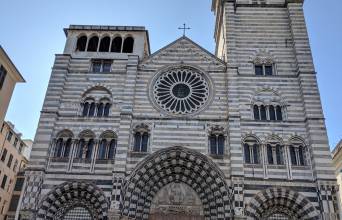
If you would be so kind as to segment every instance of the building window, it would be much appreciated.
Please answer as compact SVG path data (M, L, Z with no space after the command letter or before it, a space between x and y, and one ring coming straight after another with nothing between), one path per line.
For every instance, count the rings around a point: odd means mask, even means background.
M305 151L303 146L301 145L297 146L293 145L290 145L290 152L291 164L295 166L302 166L306 165L305 160Z
M6 160L7 153L7 149L4 149L1 157L1 161L5 162L4 161Z
M110 42L110 37L106 36L107 37L102 38L100 43L99 52L109 52Z
M209 140L210 150L210 154L215 155L223 155L224 153L224 148L225 138L223 134L218 135L214 134L212 134L211 136L210 134Z
M120 53L121 52L122 44L122 38L118 36L119 37L116 37L112 40L111 51L112 52Z
M23 150L24 146L23 142L22 144L21 142L19 148L19 153L21 154Z
M268 164L273 165L283 165L284 163L284 150L283 146L278 145L280 144L275 145L267 144L267 154Z
M111 60L95 60L93 61L92 62L92 72L96 73L105 72L111 72L111 66L113 61Z
M255 75L260 76L269 76L274 75L274 68L272 64L258 64L254 66L255 71Z
M86 36L82 36L78 38L77 42L76 51L84 51L86 50L87 38Z
M7 141L10 142L11 142L11 140L13 135L14 134L10 131L7 136Z
M133 53L134 43L134 39L131 37L127 37L124 41L123 46L123 48L122 52L125 53Z
M138 152L147 152L147 149L149 136L147 132L136 132L134 136L134 147L133 151Z
M97 36L93 36L92 39L91 37L88 43L88 46L87 51L94 52L96 52L98 47L99 38Z
M1 188L4 189L5 189L6 184L8 176L7 178L7 175L4 175L1 183Z
M11 153L7 162L7 166L10 168L12 164L13 156Z
M114 158L116 151L117 142L114 135L111 133L107 134L105 134L103 138L100 142L98 154L98 157L96 158L103 160L110 160L114 159Z
M277 105L276 106L270 105L267 106L263 105L257 106L259 105L253 105L253 112L254 120L262 120L267 121L265 120L274 121L283 121L283 109L281 106Z
M1 65L0 66L0 90L2 89L4 82L6 78L7 72L5 68Z
M257 142L256 140L252 139L248 140L246 140L244 144L243 143L244 151L244 159L246 164L260 164L261 160L260 162L260 146Z
M82 105L82 116L85 117L96 117L94 116L101 117L108 117L110 112L111 104L110 104L108 99L103 99L98 103L94 103L96 102L92 99L86 99L86 100Z
M16 159L13 166L13 170L15 173L18 166L18 160Z
M17 147L18 139L19 138L15 138L13 145L15 147Z

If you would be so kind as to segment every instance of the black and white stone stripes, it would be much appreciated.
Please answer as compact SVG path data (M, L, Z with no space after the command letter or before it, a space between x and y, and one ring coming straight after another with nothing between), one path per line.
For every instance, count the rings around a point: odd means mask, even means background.
M231 190L226 183L224 175L214 163L207 157L195 151L181 147L174 147L161 150L151 155L138 165L128 178L123 190L123 202L122 215L135 219L148 219L152 200L160 189L170 183L175 182L181 182L190 186L198 194L203 204L204 210L204 215L206 219L231 219L232 215L232 211L231 204L232 194Z

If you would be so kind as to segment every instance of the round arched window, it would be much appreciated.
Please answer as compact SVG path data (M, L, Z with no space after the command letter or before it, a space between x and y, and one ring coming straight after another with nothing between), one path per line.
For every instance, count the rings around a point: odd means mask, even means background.
M174 115L182 115L191 114L197 112L203 108L208 102L210 95L210 86L209 79L200 71L191 67L175 67L162 72L155 77L151 88L152 92L153 100L158 107L165 111Z

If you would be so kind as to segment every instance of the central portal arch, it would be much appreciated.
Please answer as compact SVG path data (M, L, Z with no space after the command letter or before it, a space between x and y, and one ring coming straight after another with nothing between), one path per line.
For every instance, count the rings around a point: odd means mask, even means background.
M232 193L225 181L224 175L217 165L204 155L196 151L181 147L173 147L161 150L149 156L139 164L137 166L128 178L122 190L123 196L122 215L134 219L149 219L150 210L154 198L161 189L171 183L181 183L191 187L198 196L203 206L203 216L207 219L230 219L232 215L231 197Z

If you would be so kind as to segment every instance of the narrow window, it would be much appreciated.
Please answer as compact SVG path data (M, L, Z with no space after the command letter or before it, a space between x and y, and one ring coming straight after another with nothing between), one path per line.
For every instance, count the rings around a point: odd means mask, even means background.
M90 139L87 146L86 157L86 159L91 159L92 157L93 150L94 144L94 140L92 139Z
M82 138L79 142L78 150L77 154L77 158L82 158L83 157L83 153L85 146L85 140L83 139Z
M13 145L15 147L16 147L18 142L18 138L15 138Z
M304 156L303 147L301 146L300 145L298 149L299 159L299 165L304 166L305 164Z
M267 145L267 152L268 160L268 164L274 164L273 156L273 152L272 147L271 145Z
M2 180L1 187L3 189L5 189L6 184L7 180L7 175L4 175Z
M251 162L250 152L250 148L248 144L246 142L244 145L244 151L245 163L246 163L250 164Z
M259 152L258 148L259 148L258 144L254 144L253 147L253 156L254 162L253 160L254 164L259 164Z
M259 75L257 76L263 75L263 66L261 65L255 65L255 75Z
M263 105L261 105L260 110L261 116L261 120L267 120L266 109L267 108Z
M89 111L89 107L90 107L88 102L86 102L85 104L84 102L83 109L82 116L86 117L87 116Z
M7 168L8 166L10 168L12 164L13 156L14 155L10 154L7 164Z
M79 37L77 41L77 44L76 51L85 51L86 48L87 38L86 36L81 36L83 37Z
M133 51L134 43L134 39L132 37L128 37L124 40L123 49L123 53L132 53Z
M99 47L99 52L109 52L110 40L110 38L109 37L105 37L101 39L100 48Z
M141 142L141 136L140 132L136 132L135 135L134 148L133 150L137 152L141 151L140 150Z
M4 149L1 157L1 161L3 161L4 162L6 158L7 154L7 149Z
M95 103L91 103L90 105L89 112L89 116L88 114L89 117L93 117L95 113L95 107L96 109Z
M7 141L10 142L11 142L11 141L13 134L12 132L9 132L7 136Z
M256 120L260 120L260 116L259 107L256 105L255 104L253 108L254 118Z
M276 119L275 114L274 106L272 105L269 106L270 120L273 121Z
M104 108L104 104L102 103L101 102L98 106L97 115L97 117L102 117L103 115Z
M224 147L225 139L224 134L223 136L222 134L218 136L218 152L217 150L218 155L223 155L224 153Z
M99 152L98 155L98 159L105 159L106 155L107 141L104 139L103 139L100 144Z
M290 150L291 164L293 165L297 165L297 161L296 156L295 147L294 146L290 146Z
M62 138L59 138L56 143L55 150L55 155L53 156L57 157L61 157L62 156L63 140Z
M108 159L114 159L114 158L116 151L116 144L117 146L116 141L116 139L112 139L110 143L110 145L108 153Z
M69 157L72 143L72 139L70 137L66 142L65 144L65 148L63 153L63 157L66 158L68 158Z
M6 69L2 66L0 66L0 91L2 88L4 83L7 73Z
M278 121L282 121L283 119L282 114L282 110L280 106L277 106L276 109L276 113L277 119Z
M265 75L268 76L273 75L273 66L271 65L265 65Z
M216 135L211 135L209 139L210 145L210 154L216 154L217 152L217 146L216 146L217 144Z
M280 165L284 164L283 155L283 147L279 145L276 145L276 154L277 164Z
M148 140L148 133L146 132L144 132L142 138L141 152L147 152Z
M20 143L19 150L20 155L21 154L24 147L24 144L22 143Z
M111 51L112 52L120 53L121 52L122 42L122 38L120 37L115 37L112 42Z
M93 61L92 66L92 72L96 73L101 72L101 68L102 64L101 61L100 61L96 60L98 61Z
M102 72L111 72L111 69L112 61L103 61Z
M98 51L97 50L99 39L97 36L93 36L89 41L87 51L94 52Z
M112 104L108 103L105 105L104 112L104 116L107 117L109 116L110 109L111 105Z

